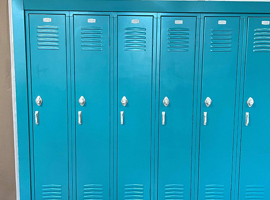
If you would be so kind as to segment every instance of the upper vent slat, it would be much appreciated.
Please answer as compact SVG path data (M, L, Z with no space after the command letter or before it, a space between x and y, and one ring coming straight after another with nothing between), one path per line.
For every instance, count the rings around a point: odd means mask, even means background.
M270 28L256 28L258 29L254 29L254 33L253 48L253 52L270 52Z
M37 26L37 46L39 50L59 50L59 35L58 26L50 26L47 25L43 26Z
M146 51L146 28L140 27L129 27L125 29L124 43L124 47L125 51Z
M81 27L81 49L84 51L102 51L103 49L103 31L102 27L91 26L89 27Z
M43 185L42 188L42 199L50 200L61 199L62 199L62 186L60 185L50 184L52 185Z
M143 200L144 198L144 188L143 184L126 184L125 187L125 191L124 189L125 193L124 194L125 200Z
M245 199L250 200L264 199L265 190L264 186L258 185L248 185L246 186Z
M212 184L210 184L205 186L205 200L224 200L224 189L225 191L224 185Z
M169 28L168 30L167 47L167 51L172 52L187 52L189 49L189 29L187 28Z
M178 184L168 184L166 185L165 186L165 200L183 200L184 198L184 185Z
M103 186L100 184L87 184L85 185L84 186L84 200L97 200L101 199L102 200L103 198Z
M231 52L232 46L232 30L228 29L223 30L213 29L211 30L210 43L210 51L213 52Z

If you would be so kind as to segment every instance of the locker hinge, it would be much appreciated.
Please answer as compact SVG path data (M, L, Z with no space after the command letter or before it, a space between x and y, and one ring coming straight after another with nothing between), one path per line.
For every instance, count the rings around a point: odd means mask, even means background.
M149 189L149 196L151 200L151 189Z
M109 46L111 46L111 37L109 37Z

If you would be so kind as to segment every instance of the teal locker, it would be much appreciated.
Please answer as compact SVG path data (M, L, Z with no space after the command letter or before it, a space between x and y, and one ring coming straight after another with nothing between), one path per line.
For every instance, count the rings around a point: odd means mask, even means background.
M240 17L226 16L206 16L204 19L204 29L202 65L201 106L200 138L199 179L199 199L231 199L231 194L233 156L235 113L237 74L239 51L239 43Z
M118 98L117 102L118 108L118 140L117 147L118 145L117 166L118 200L131 199L139 199L150 200L150 180L151 170L150 172L151 162L152 112L151 108L152 104L152 85L153 57L153 16L117 16L117 38L118 60L117 64L118 78Z
M247 32L245 71L243 107L241 149L240 178L239 199L270 199L270 186L269 182L270 176L270 147L268 142L270 138L269 131L270 127L268 118L270 110L268 105L270 83L269 81L270 73L269 65L270 59L270 16L252 16L248 17Z
M181 16L175 17L163 16L161 19L161 35L160 74L160 79L159 120L159 148L158 167L158 199L162 200L169 199L181 199L186 200L190 199L191 191L192 157L193 125L193 108L194 78L196 51L196 42L197 16Z
M109 199L110 179L110 102L110 47L109 43L110 37L110 17L98 15L74 15L74 48L75 78L76 132L76 171L77 199Z
M68 199L69 190L68 189L69 182L68 175L68 118L67 70L66 25L66 15L52 15L30 14L29 18L30 52L31 88L32 101L31 99L32 107L33 125L32 129L33 147L33 158L32 156L33 167L32 171L34 176L32 185L33 185L34 198L37 200L46 199Z

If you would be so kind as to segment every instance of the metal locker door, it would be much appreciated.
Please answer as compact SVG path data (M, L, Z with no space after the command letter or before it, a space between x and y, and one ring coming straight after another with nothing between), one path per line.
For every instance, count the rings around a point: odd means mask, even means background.
M35 199L39 200L44 199L69 199L68 194L68 135L67 118L68 114L67 107L68 100L67 91L67 84L66 41L66 30L65 26L66 20L66 15L48 15L32 14L29 16L30 30L30 61L32 88L32 102L33 108L32 112L33 118L33 161L34 187Z
M260 17L248 17L247 42L246 53L245 76L243 106L242 133L241 149L240 178L240 183L239 194L240 199L270 199L270 170L270 147L269 143L270 137L269 133L270 127L269 120L270 106L269 108L270 86L269 78L270 76L269 62L270 63L270 16Z
M204 17L204 36L203 57L202 78L201 119L200 126L200 150L199 173L199 199L230 199L231 183L234 134L235 99L237 78L239 38L240 17L227 17L222 16L218 17Z
M158 176L158 199L190 199L192 151L192 133L193 101L194 72L195 68L195 57L196 25L197 17L161 17L161 47L160 70L160 84L159 139L159 153Z
M118 190L118 200L131 199L140 199L149 200L150 188L150 178L151 122L151 103L152 81L153 55L153 16L118 16L118 115Z
M76 109L76 170L77 192L77 199L109 199L109 189L110 137L110 102L109 98L110 94L110 49L109 45L110 31L110 16L76 15L74 15L74 37L75 59L75 87Z

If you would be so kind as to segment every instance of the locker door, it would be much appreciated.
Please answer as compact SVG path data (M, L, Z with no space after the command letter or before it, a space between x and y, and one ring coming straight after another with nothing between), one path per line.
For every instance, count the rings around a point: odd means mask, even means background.
M151 128L151 103L153 58L152 57L153 51L152 47L153 43L153 16L119 16L118 19L118 115L119 113L118 122L118 200L129 199L140 199L149 200L150 186L150 172Z
M270 199L270 147L269 142L270 138L269 129L270 131L269 117L270 109L269 105L270 89L270 81L269 83L270 71L269 67L270 59L270 16L266 17L249 17L248 19L247 42L245 76L244 96L243 101L243 114L242 131L241 152L240 175L240 199ZM247 120L246 114L249 114L249 124Z
M110 102L109 98L110 94L110 77L109 79L110 60L109 35L110 31L109 26L110 22L108 16L74 15L74 31L75 65L75 86L76 108L76 154L77 196L78 199L109 199L109 183L110 139L110 109Z
M39 200L44 199L68 199L68 138L67 115L68 117L67 106L68 99L67 92L67 85L66 40L65 15L42 15L32 14L29 16L30 30L30 65L32 78L33 132L33 145L34 179L35 199Z
M158 199L190 199L191 164L192 144L192 131L193 93L195 62L196 21L196 17L161 17L161 50L160 73L160 90L159 135L159 149L158 194ZM162 118L162 113L165 114ZM166 103L166 96L168 102Z
M239 29L240 21L240 17L204 17L204 35L203 58L202 81L201 117L200 140L199 182L199 199L230 199L231 182L234 133L235 100L236 92L236 85L238 61Z

